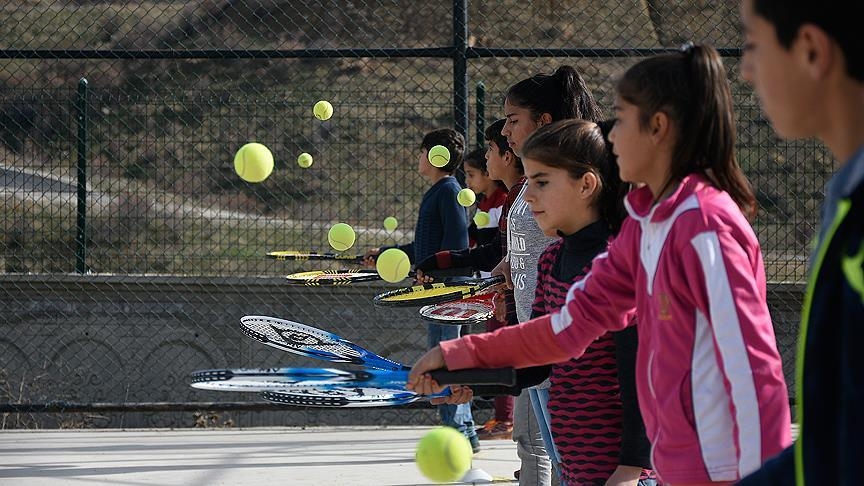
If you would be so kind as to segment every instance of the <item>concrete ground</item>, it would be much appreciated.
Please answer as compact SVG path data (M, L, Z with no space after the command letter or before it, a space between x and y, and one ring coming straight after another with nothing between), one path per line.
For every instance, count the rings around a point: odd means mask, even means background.
M429 428L332 427L299 429L291 428L132 430L85 429L79 430L16 430L0 432L0 485L123 485L127 486L182 485L242 485L246 486L305 485L362 485L391 486L426 485L432 483L420 474L413 461L415 444ZM513 471L519 467L514 442L502 440L481 442L481 451L474 456L474 466L490 474L495 484L514 484Z

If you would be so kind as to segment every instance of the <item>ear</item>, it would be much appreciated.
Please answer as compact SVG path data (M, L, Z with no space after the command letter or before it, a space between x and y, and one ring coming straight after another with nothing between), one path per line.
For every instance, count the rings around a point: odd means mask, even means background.
M593 198L595 193L599 186L599 180L595 173L589 171L582 176L578 182L579 197L583 199L589 199Z
M658 111L653 114L649 120L648 128L650 133L651 139L655 145L658 145L666 139L670 135L671 127L671 121L668 115L662 111Z
M805 69L816 79L820 79L826 76L829 71L833 68L837 61L834 42L822 29L815 25L811 24L803 24L799 29L793 48L797 54Z
M549 112L545 112L540 115L540 116L537 121L540 125L541 126L543 126L548 125L552 123L552 116Z

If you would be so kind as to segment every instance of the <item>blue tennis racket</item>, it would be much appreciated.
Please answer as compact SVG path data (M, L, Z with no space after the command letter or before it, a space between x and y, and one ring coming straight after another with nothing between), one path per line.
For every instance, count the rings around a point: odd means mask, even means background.
M241 318L241 329L251 337L269 346L303 356L314 358L336 363L349 363L382 370L407 370L411 368L399 363L382 357L332 333L292 321L266 316L245 316Z

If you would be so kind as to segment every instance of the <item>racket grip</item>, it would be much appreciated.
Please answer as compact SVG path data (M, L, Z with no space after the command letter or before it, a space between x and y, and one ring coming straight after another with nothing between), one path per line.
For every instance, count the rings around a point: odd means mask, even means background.
M468 385L491 385L514 386L516 383L516 373L514 368L506 367L507 368L485 369L469 369L454 371L449 371L445 369L434 370L429 373L431 377L441 385L449 385L453 384Z

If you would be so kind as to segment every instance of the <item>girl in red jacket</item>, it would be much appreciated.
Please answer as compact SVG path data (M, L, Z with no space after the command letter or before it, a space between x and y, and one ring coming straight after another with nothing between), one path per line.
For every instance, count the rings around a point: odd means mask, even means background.
M424 394L441 388L424 372L444 366L450 369L508 366L524 367L557 362L582 355L595 340L608 332L627 328L634 310L638 317L639 340L636 367L637 393L651 448L651 463L665 485L732 484L790 444L788 396L767 304L766 282L760 246L746 218L755 212L755 197L735 158L734 112L730 87L722 61L713 47L687 45L679 52L646 59L631 67L618 83L615 104L616 121L610 137L623 180L643 185L628 195L625 202L629 216L606 252L596 258L588 275L570 288L561 311L488 334L483 333L441 343L416 363L409 377L408 387Z

